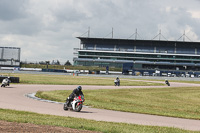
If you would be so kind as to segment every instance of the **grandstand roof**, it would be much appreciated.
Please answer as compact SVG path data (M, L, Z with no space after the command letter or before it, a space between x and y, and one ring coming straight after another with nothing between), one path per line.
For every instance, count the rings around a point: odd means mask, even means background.
M158 45L162 44L160 45L164 44L162 45L168 44L168 45L172 44L170 45L178 44L191 45L189 46L194 45L199 45L200 47L200 42L184 41L176 41L160 40L145 40L131 39L127 39L111 38L99 38L83 37L76 37L85 43L88 41L90 42L94 42L100 44L103 42L105 43L106 42L111 43L109 44L115 43L116 45L116 41L119 45L119 43L122 44L127 43L125 44L134 43L132 42L137 43L142 43L140 42L147 44L160 44Z

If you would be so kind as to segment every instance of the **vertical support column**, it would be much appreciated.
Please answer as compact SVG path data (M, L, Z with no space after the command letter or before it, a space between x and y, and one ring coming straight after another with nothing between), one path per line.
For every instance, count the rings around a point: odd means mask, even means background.
M80 47L79 50L85 49L85 44L80 43Z
M19 48L18 53L18 59L20 63L20 60L21 48Z
M175 47L174 52L176 55L176 44L175 42Z
M154 47L154 53L156 53L156 47Z
M3 59L4 52L4 48L2 48L1 59Z
M94 46L94 50L96 50L96 43Z
M116 45L114 45L114 51L116 51Z

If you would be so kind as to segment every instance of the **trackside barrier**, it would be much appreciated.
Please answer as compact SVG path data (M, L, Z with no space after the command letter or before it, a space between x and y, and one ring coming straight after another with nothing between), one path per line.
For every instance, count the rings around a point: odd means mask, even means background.
M42 69L42 72L59 72L66 73L67 71L66 70L56 69Z
M19 77L10 77L11 83L19 83ZM7 78L9 76L0 76L0 83L1 83L3 79Z

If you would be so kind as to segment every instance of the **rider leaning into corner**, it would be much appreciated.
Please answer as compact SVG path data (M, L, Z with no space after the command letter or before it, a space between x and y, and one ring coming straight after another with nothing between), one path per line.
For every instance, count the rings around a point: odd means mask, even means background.
M165 80L165 85L166 83L169 87L170 85L170 84L168 80L166 78Z
M9 86L11 82L10 79L10 77L6 77L8 78L3 79L1 87L4 85L7 86Z
M79 86L77 88L73 90L73 91L69 96L66 101L68 102L66 102L69 107L69 104L72 100L73 102L74 97L78 96L83 95L82 88L83 87Z
M120 80L118 76L117 76L116 80L113 82L115 82L115 86L118 85L116 86L120 86Z

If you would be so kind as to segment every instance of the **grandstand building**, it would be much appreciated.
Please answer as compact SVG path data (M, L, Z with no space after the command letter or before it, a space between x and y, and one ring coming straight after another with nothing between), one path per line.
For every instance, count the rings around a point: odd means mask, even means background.
M200 42L173 41L153 40L141 40L125 39L103 38L78 37L80 40L80 48L75 48L77 56L74 59L74 65L89 66L95 66L104 67L108 66L113 67L118 67L122 68L124 63L133 63L132 67L136 69L155 70L172 70L181 71L179 70L188 71L200 71Z
M20 65L20 48L14 47L0 47L0 67L19 67Z

